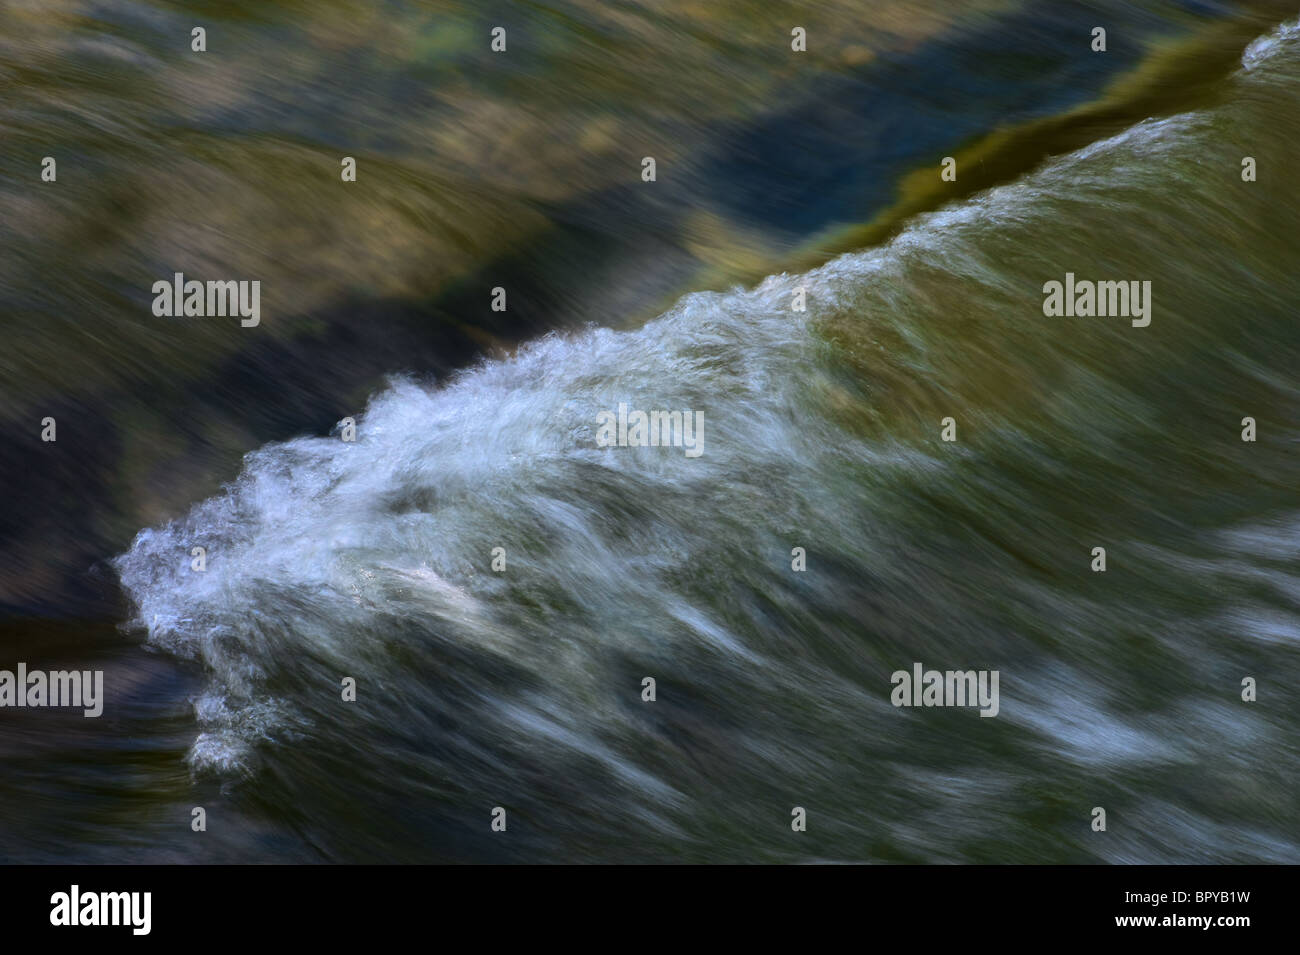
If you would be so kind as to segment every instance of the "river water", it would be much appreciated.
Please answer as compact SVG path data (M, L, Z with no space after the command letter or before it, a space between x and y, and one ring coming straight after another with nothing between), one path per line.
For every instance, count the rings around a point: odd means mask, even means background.
M103 668L109 704L97 721L64 711L3 711L0 856L9 861L1297 862L1300 498L1295 144L1300 141L1300 26L1284 4L1111 4L825 4L803 70L786 53L792 11L745 3L640 7L382 4L360 18L345 4L64 3L16 4L0 15L4 141L0 281L7 327L3 666ZM149 286L173 274L263 281L263 323L153 317ZM891 706L891 674L913 667L999 671L1000 711ZM1149 320L1044 315L1044 284L1066 278L1151 282ZM699 413L698 449L601 446L598 416L619 407ZM482 51L497 20L514 26L500 68ZM190 20L210 22L208 53L188 51ZM1095 24L1110 24L1107 54L1087 49ZM38 183L41 156L58 157L58 183ZM338 181L342 155L359 156L357 183ZM59 419L58 442L39 441L42 416ZM642 156L658 157L658 182L640 181ZM492 313L489 289L507 287L510 309ZM190 831L193 806L207 810L207 832ZM957 158L957 182L939 178L945 155Z

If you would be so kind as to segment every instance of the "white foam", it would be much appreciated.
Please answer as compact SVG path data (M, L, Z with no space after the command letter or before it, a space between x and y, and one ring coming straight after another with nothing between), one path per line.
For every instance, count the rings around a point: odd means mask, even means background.
M1291 46L1300 36L1300 19L1280 25L1268 35L1257 38L1244 50L1242 58L1242 68L1247 71L1254 70L1263 65Z

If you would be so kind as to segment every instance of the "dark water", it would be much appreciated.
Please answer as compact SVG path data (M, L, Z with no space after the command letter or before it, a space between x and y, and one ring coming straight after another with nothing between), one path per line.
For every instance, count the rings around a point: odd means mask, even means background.
M183 42L194 14L166 4L69 5L0 15L6 101L3 260L6 414L18 436L5 460L4 666L104 668L109 702L99 721L56 711L4 711L3 851L6 860L1300 862L1296 799L1297 478L1296 185L1300 36L1286 7L1171 4L826 7L828 48L794 71L785 58L792 12L743 4L610 12L583 4L491 9L385 4L359 24L342 4L207 7L228 38L196 65ZM173 272L264 281L264 327L153 318L148 286ZM937 669L998 669L1001 712L891 707L890 674L917 661ZM1042 284L1065 276L1151 281L1152 322L1044 316ZM701 412L704 450L597 447L596 414L619 405ZM507 66L489 71L480 41L497 18L512 26ZM856 226L879 238L803 273L785 265L851 240ZM692 294L645 322L665 298L772 272L747 290ZM36 190L31 169L59 154L59 184ZM360 155L358 183L337 182L339 155ZM644 154L662 155L659 183L638 181ZM59 442L42 445L33 422L58 417ZM1096 24L1110 26L1106 56L1086 50ZM359 418L356 443L329 431L346 414ZM958 183L938 179L941 156L959 156ZM487 308L495 284L510 287L509 312ZM808 809L808 832L790 831L791 806ZM208 832L189 832L194 805L208 809ZM1242 677L1259 680L1259 702L1240 701ZM508 809L508 833L489 830L494 806ZM1089 571L1093 547L1107 548L1107 573ZM1088 828L1097 805L1110 814L1106 834ZM1258 181L1241 181L1242 156L1258 160ZM808 571L791 571L791 547L807 549ZM191 547L207 548L207 570L190 570ZM340 700L341 678L357 680L357 702Z

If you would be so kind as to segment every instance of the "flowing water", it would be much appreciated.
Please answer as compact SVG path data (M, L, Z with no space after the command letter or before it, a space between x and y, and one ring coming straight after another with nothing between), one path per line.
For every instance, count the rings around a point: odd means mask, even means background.
M549 321L556 329L437 378L401 359L356 418L355 442L328 426L272 417L286 433L248 453L227 486L141 532L110 564L126 597L124 632L28 612L7 627L17 659L84 662L89 650L109 676L111 709L102 720L30 713L5 740L5 855L15 859L338 861L1300 862L1295 686L1300 685L1300 334L1294 319L1300 225L1300 21L1216 9L1198 15L1230 23L1231 63L1156 115L1085 114L1086 142L1057 150L1063 125L1039 137L1044 160L881 225L881 241L729 291L689 293L653 320ZM765 173L738 171L736 159L790 128L788 116L756 118L697 164L727 183L716 222L761 232L767 251L701 257L704 266L733 276L830 242L832 228L886 214L892 192L843 213L809 210L761 223ZM891 673L913 666L1000 671L1000 713L891 706ZM1150 281L1150 319L1045 316L1043 284L1083 278ZM597 416L620 406L700 413L699 449L601 446ZM933 40L917 34L887 69L950 60L953 48L988 52L1020 12ZM1102 94L1021 102L1018 123L1062 116ZM914 149L928 158L950 111L936 107ZM576 222L602 206L588 196L550 214ZM103 565L87 587L113 608L112 579ZM1175 8L1131 7L1171 31ZM190 807L206 807L209 832L189 832ZM555 261L540 253L514 267L543 273ZM639 293L642 306L663 293L666 272ZM1092 807L1107 808L1108 832L1090 831ZM702 274L698 262L669 270L677 283ZM791 807L807 808L808 831L791 831ZM884 161L888 137L854 148ZM1258 702L1241 701L1242 678L1258 679ZM886 164L897 180L912 164L907 151ZM496 806L508 811L507 833L488 828ZM1242 156L1257 160L1258 181L1242 181ZM1106 573L1089 569L1096 546L1107 551ZM1245 416L1257 420L1258 441L1241 440ZM206 548L206 570L191 570L192 547ZM642 701L642 678L656 680L656 701ZM356 702L342 701L342 679L356 680ZM961 129L950 148L986 141ZM792 570L792 548L805 549L807 570Z

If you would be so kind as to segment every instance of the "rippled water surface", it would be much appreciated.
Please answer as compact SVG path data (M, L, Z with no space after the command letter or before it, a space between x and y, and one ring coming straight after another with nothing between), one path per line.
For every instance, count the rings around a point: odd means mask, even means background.
M4 410L3 666L103 668L110 702L99 721L60 711L4 711L0 856L10 861L1296 862L1300 576L1298 271L1300 39L1293 8L1275 4L589 4L172 4L66 2L11 5L0 12L0 300ZM173 274L261 280L263 323L153 317L150 285ZM925 667L1000 671L1000 713L893 707L890 674ZM1066 276L1151 282L1151 321L1043 315L1043 284ZM702 449L601 447L597 415L618 407L700 411ZM189 27L208 23L208 53L189 52ZM809 53L788 53L792 23L808 27ZM486 47L495 23L509 27L506 55ZM1087 50L1096 24L1109 24L1108 53ZM43 155L58 157L58 183L38 182ZM339 181L340 157L358 157L357 183ZM209 832L188 831L192 806L207 807ZM489 831L493 806L507 807L509 834ZM38 441L44 415L59 419L57 443ZM790 831L791 806L807 807L808 832ZM941 157L957 157L957 183L939 179ZM509 311L490 310L492 287L509 289ZM1241 702L1244 676L1259 679L1259 702ZM644 155L658 158L658 181L640 181ZM1096 805L1108 810L1108 833L1088 828ZM341 702L341 678L356 679L357 702Z

